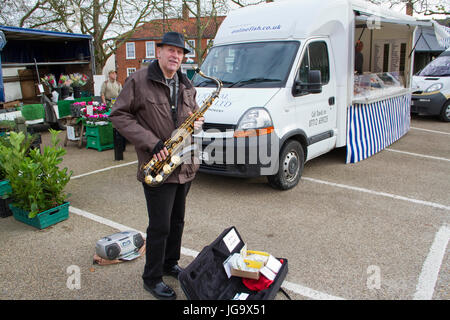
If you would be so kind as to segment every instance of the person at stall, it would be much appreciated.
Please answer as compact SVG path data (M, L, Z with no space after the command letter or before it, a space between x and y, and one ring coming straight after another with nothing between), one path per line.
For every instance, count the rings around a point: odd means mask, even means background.
M137 178L143 185L146 200L149 223L147 228L146 249L146 261L142 277L144 288L158 299L176 299L176 292L164 283L162 276L167 275L177 278L182 270L177 263L180 258L181 242L184 224L186 197L199 166L192 158L191 163L184 163L177 167L162 185L149 187L145 182L144 173L140 168L152 158L162 160L169 156L168 151L163 142L170 137L174 130L191 114L199 108L196 102L196 91L189 79L181 71L180 67L185 55L189 50L185 48L184 35L174 32L168 32L163 37L162 42L157 44L157 60L153 61L147 68L142 68L128 77L121 92L112 108L110 118L115 128L129 141L134 144L138 158L138 169ZM196 130L201 129L204 120L202 116L193 123Z
M112 99L116 99L121 91L122 89L122 85L117 80L117 74L115 70L110 70L108 74L108 79L102 84L101 91L101 96L102 102L103 104L107 104L111 103Z
M357 40L355 47L355 70L357 74L362 74L363 72L363 56L362 52L363 48L363 42L359 40Z

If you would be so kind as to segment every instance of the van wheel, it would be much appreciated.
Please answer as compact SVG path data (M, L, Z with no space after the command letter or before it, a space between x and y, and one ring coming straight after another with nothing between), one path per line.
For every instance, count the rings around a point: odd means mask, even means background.
M278 174L273 175L267 177L270 186L276 189L285 190L291 189L297 185L301 177L304 166L304 153L302 145L298 141L294 140L288 140L283 147L280 153Z
M447 101L444 105L441 111L440 116L441 120L445 122L450 122L450 101Z

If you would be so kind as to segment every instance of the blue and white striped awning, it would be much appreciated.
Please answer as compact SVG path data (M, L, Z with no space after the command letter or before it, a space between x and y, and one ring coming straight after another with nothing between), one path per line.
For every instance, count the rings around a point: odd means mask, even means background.
M404 95L391 98L384 100L366 104L354 104L348 107L347 118L347 163L355 163L365 159L373 155L382 150L400 138L410 130L410 110L411 94L409 93Z

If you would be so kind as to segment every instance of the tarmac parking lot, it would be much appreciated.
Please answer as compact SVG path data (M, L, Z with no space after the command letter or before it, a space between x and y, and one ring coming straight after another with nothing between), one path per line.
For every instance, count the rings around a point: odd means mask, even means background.
M289 272L282 286L293 299L427 299L450 300L450 256L448 250L450 235L450 125L430 117L413 117L409 133L380 153L356 164L345 164L345 148L340 148L306 163L302 178L295 188L284 192L271 189L264 178L244 179L198 174L188 196L180 266L187 266L200 251L228 227L235 226L250 249L266 251L289 260ZM114 161L114 150L100 152L87 148L78 149L75 143L68 143L63 165L74 171L67 189L71 208L69 219L40 231L11 217L0 219L0 299L155 299L143 289L141 276L145 258L108 266L93 265L94 245L100 238L118 231L132 229L145 232L148 221L142 185L136 181L137 162L133 146L127 145L123 161ZM164 278L177 292L178 299L186 299L176 279ZM74 269L80 276L79 288L69 284ZM49 133L42 133L43 144L49 143ZM276 299L286 299L279 292Z

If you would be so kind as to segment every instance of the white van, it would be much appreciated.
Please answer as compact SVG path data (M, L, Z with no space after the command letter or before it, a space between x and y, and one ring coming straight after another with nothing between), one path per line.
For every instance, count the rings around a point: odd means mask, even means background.
M413 92L411 104L411 112L414 113L428 115L439 115L441 119L446 122L450 122L450 49L448 49L440 55L421 70L417 75L413 76L413 81L412 86Z
M271 186L285 190L298 184L305 162L338 147L347 146L347 163L358 162L378 152L405 134L410 128L410 85L412 62L409 54L413 47L412 39L415 26L421 23L412 17L381 9L365 2L352 0L286 0L246 7L231 12L219 28L213 46L201 67L204 73L222 80L224 86L220 95L206 113L203 132L194 136L202 147L200 171L209 173L241 177L267 176ZM196 75L193 80L197 90L197 103L201 104L215 88L214 82ZM355 75L355 45L358 40L364 44L362 51L362 74Z

